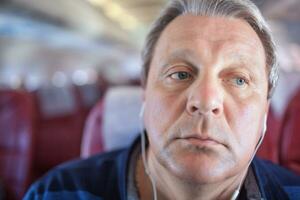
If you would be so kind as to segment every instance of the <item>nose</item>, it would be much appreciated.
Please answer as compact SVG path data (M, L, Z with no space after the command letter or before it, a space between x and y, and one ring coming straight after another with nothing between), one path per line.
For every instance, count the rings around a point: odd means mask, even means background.
M220 85L214 81L210 81L206 79L201 82L196 84L190 88L187 101L186 108L187 112L191 115L211 115L215 117L217 117L221 115L223 111L223 92Z

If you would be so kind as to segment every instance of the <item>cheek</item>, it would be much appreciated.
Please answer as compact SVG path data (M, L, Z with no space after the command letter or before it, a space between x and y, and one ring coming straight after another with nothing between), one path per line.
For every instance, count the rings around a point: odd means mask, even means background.
M157 140L162 141L161 139L167 137L168 131L176 122L176 121L180 116L183 110L182 109L183 107L180 100L180 96L169 95L165 93L160 92L157 88L153 90L148 92L147 91L145 101L146 102L145 109L145 126L148 132L150 141L154 139Z
M229 122L229 125L233 131L236 142L240 149L246 151L253 151L258 141L261 134L262 124L264 112L263 113L264 109L261 105L263 105L258 103L252 102L245 102L241 103L236 103L236 105L232 111Z

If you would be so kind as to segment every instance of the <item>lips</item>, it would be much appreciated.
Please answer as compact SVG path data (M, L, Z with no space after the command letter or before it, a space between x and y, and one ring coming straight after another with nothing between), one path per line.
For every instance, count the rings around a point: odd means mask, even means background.
M180 138L177 139L182 140L191 144L200 146L204 146L205 144L205 146L218 145L224 145L224 144L220 142L220 141L216 139L211 137L207 137L196 135L189 135L191 136L187 136Z

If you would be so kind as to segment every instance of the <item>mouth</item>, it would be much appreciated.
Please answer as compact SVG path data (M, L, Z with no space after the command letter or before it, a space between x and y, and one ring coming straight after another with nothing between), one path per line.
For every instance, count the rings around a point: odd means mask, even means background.
M180 138L176 138L179 140L192 145L198 146L202 146L202 147L206 146L210 146L225 145L223 144L217 140L213 138L209 137L203 137L196 135L191 135L193 136L188 136Z

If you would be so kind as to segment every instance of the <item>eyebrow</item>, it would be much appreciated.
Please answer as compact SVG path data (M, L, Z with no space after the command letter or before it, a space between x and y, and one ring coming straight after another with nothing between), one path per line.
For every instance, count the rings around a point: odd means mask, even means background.
M171 62L178 61L183 61L181 62L185 63L191 67L196 70L198 70L199 67L197 67L199 64L199 62L196 62L195 56L193 51L189 49L178 49L176 50L175 50L169 55L167 59L163 61L163 68L168 67Z
M255 75L259 74L258 69L251 67L252 66L258 66L259 64L248 56L242 55L244 54L236 53L230 55L230 61L231 65L229 65L231 69L234 68L242 68L246 69L251 72ZM242 64L232 66L232 63L237 61Z
M201 68L201 63L199 63L199 58L197 62L195 53L190 49L185 48L183 49L177 49L172 52L168 55L167 59L163 59L162 61L163 65L162 69L166 68L167 67L173 62L180 62L185 63L194 70L197 71ZM258 63L250 58L249 55L245 55L240 53L235 53L228 54L226 57L230 59L228 63L227 70L234 69L242 68L250 72L253 76L257 76L259 74L258 69L256 69L250 66L258 66ZM235 62L239 62L238 66Z

